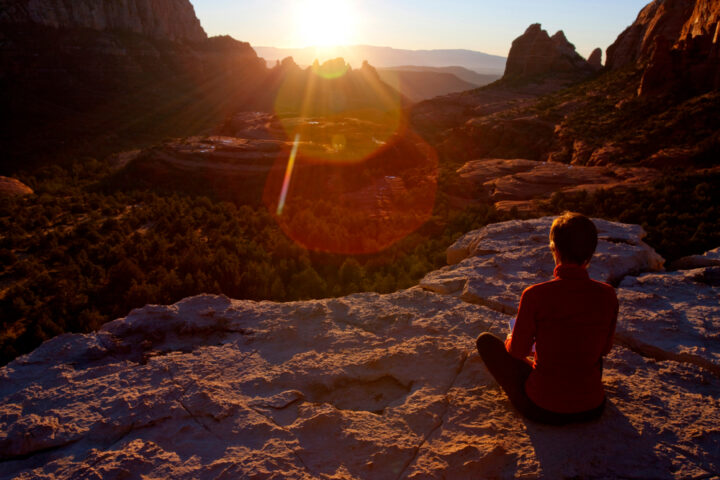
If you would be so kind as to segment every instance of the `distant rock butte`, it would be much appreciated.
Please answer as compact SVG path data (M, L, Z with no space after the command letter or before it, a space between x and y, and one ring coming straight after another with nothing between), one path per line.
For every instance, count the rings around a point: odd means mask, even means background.
M32 194L35 192L31 188L18 180L10 177L0 176L0 195L17 196Z
M598 70L602 68L602 55L603 53L601 48L595 48L588 59L588 63L593 69Z
M206 40L207 36L195 14L192 4L187 0L117 0L109 1L87 0L0 0L0 23L33 23L58 28L89 28L97 30L125 30L152 37L178 41L183 40L195 42Z
M546 74L585 74L592 70L588 62L577 53L574 45L569 42L561 30L551 37L542 29L540 24L532 24L523 35L514 40L508 57L504 77L505 79L534 77Z
M423 286L444 284L438 274L468 284L472 303L463 300L455 287L447 295L417 287L387 295L364 293L340 298L281 304L235 300L216 296L197 296L170 306L146 306L90 335L64 334L0 369L0 456L3 478L27 479L124 478L134 475L182 479L229 478L285 479L558 478L710 478L718 469L716 452L720 437L720 387L714 370L719 361L717 267L674 273L653 273L623 279L619 293L623 303L618 326L619 341L603 365L609 406L599 422L560 428L541 426L519 418L474 351L474 338L485 329L504 335L510 317L502 305L515 306L520 287L550 276L550 257L546 246L550 218L492 225L463 237L463 261L427 276ZM660 268L660 259L643 241L640 227L597 220L602 242L590 272L598 278L614 278Z

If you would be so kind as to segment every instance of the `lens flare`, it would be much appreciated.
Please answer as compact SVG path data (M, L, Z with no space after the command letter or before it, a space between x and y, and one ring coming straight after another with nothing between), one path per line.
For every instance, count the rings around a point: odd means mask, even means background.
M377 252L389 247L421 226L430 216L434 205L437 186L437 156L433 148L416 135L407 130L392 138L380 149L361 162L350 164L337 164L319 163L303 155L301 146L295 159L290 188L287 173L283 179L283 170L280 164L269 174L264 199L270 211L279 212L275 218L286 235L304 248L316 251L345 254L364 254Z
M285 133L287 147L267 176L263 200L286 235L305 248L316 251L344 254L368 254L385 249L420 227L430 216L436 200L438 158L435 150L409 129L405 114L408 104L398 91L383 82L375 69L366 63L360 69L353 69L341 57L302 69L289 59L275 70L279 83L274 111Z
M282 215L286 200L287 195L298 150L301 135L297 134L294 140L292 149L289 158L280 196L276 213L278 216Z
M381 80L375 69L366 64L361 69L352 69L343 59L339 58L303 69L295 65L283 69L284 76L275 100L275 112L280 119L289 140L299 133L303 137L302 153L319 161L334 163L341 162L350 163L360 161L375 152L391 138L405 128L404 100L397 90L391 88ZM343 135L345 139L343 149L336 148L336 135Z

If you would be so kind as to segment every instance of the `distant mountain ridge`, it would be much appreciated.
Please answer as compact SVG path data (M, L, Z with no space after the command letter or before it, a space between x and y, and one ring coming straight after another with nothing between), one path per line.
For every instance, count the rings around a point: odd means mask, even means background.
M299 65L311 65L316 58L322 61L338 57L342 57L356 69L365 61L377 68L382 68L412 65L416 66L439 67L459 66L483 74L496 74L500 75L504 72L506 59L505 57L475 51L459 49L429 50L409 50L363 45L337 47L332 49L319 49L315 47L295 48L284 48L257 46L253 46L258 55L270 63L291 56Z
M411 65L403 65L392 67L380 67L380 70L388 70L406 72L432 72L440 74L451 74L463 81L478 86L483 86L493 82L502 77L502 73L492 74L481 74L463 67L458 66L440 67L421 66Z
M422 66L414 70L394 69L390 68L377 70L380 78L387 84L399 91L410 100L416 102L448 94L475 89L482 85L468 82L459 78L455 75L438 70L422 70ZM483 84L491 83L488 81Z

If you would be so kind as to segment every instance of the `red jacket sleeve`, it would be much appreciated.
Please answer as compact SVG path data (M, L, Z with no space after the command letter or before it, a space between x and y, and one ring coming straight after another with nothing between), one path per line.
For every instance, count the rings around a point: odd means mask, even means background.
M531 354L532 346L535 342L536 327L535 314L535 303L532 299L532 292L529 287L522 294L515 325L511 334L506 341L506 349L512 356L523 360Z
M602 356L607 355L610 351L613 345L614 334L616 327L617 319L619 310L619 306L616 294L613 288L610 301L614 303L612 318L609 334L602 352Z

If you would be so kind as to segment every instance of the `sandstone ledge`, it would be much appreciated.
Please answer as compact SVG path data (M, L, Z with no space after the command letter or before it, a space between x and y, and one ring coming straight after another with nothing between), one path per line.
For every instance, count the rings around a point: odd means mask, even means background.
M341 298L282 304L233 300L216 296L197 296L170 306L147 306L88 335L63 335L0 370L0 477L26 479L163 477L168 478L340 479L457 478L709 478L720 469L716 450L720 441L720 383L711 370L680 355L662 357L639 348L616 345L604 364L609 406L601 421L561 428L541 426L518 418L474 351L474 338L485 329L501 335L511 317L486 307L417 287L387 295L364 293ZM714 278L713 267L680 273L652 273L621 281L620 299L633 307L623 308L618 328L625 336L653 343L656 349L704 348L709 362L715 362L718 329L685 319L720 319L719 286L709 280L695 299L691 292L699 276ZM514 239L517 257L524 255L528 264L544 262L540 239L535 247L532 228L541 236L548 219L494 225L474 233L473 251L496 249L498 272L510 273L518 264L507 254ZM637 227L598 222L607 243L594 272L605 273L657 268L653 250L641 243L642 231ZM497 275L510 284L536 277ZM677 332L691 331L679 345L671 342ZM664 341L655 322L662 320L666 329ZM462 268L471 257L447 269Z

